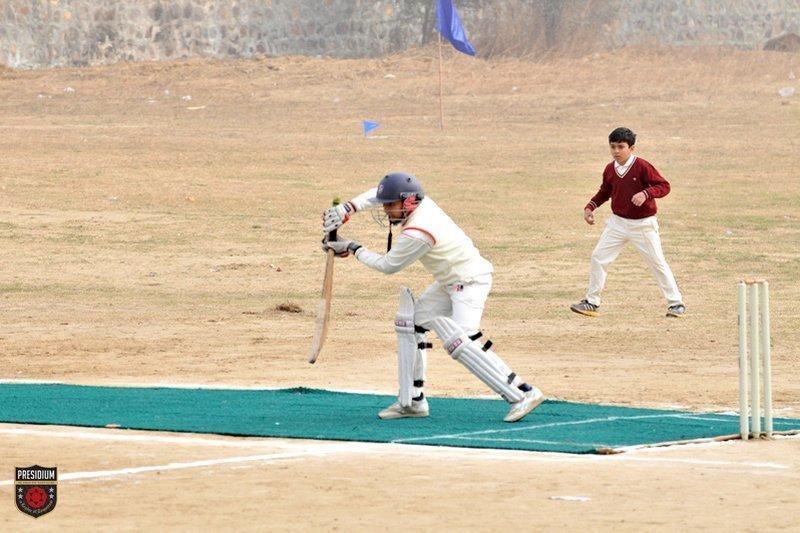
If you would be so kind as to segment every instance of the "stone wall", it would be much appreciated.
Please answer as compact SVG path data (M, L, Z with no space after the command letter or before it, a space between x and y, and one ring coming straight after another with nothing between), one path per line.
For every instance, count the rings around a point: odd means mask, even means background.
M394 53L428 40L432 33L435 0L0 0L0 61L10 67L29 68L99 64L121 61L157 60L196 57L250 57L260 55L324 55L338 57L367 57ZM789 31L800 33L800 0L517 0L511 3L486 0L455 0L469 36L481 55L529 53L536 50L572 47L593 49L645 42L669 44L728 44L745 48L760 48L768 38Z
M158 60L201 56L210 57L250 57L255 55L320 54L342 57L375 56L403 49L419 37L419 28L415 23L424 11L423 2L400 2L387 0L74 0L0 0L0 60L9 66L25 68L98 64L119 61Z
M633 41L638 42L646 39L664 44L698 44L731 45L745 49L761 48L768 39L787 32L800 33L800 0L627 0L614 0L612 12L625 15L614 17L614 21L607 24L613 37L610 43L618 45ZM612 18L606 13L605 19Z

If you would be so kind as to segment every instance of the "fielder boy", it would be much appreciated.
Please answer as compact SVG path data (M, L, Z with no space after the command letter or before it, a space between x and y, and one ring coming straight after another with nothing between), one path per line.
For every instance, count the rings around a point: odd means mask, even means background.
M427 332L433 329L449 354L510 404L510 410L504 418L505 422L517 422L543 402L544 396L540 390L526 383L512 371L491 348L492 342L487 340L482 346L477 340L482 336L479 328L485 302L491 288L493 267L478 251L471 240L433 200L426 196L417 177L397 171L384 176L378 186L343 204L327 209L323 215L325 233L338 228L355 213L380 205L390 225L389 249L386 254L377 253L341 236L335 241L323 241L323 248L332 250L340 257L354 255L358 261L380 272L393 275L418 260L436 280L415 300L408 288L401 289L399 309L395 318L397 341L399 394L396 402L378 414L383 419L429 416L429 406L423 392L426 367ZM392 245L391 226L397 226L400 232Z
M600 296L606 280L608 265L615 260L626 243L631 242L647 263L662 293L667 301L667 317L684 317L685 309L681 295L672 272L664 257L659 236L659 227L656 218L657 207L655 199L665 197L670 191L670 186L651 163L633 154L636 136L629 128L620 127L611 132L609 139L611 154L614 160L605 167L602 183L598 192L584 208L584 219L589 225L594 225L594 211L610 198L612 213L591 256L589 283L585 299L570 306L571 310L582 315L597 316L601 300Z

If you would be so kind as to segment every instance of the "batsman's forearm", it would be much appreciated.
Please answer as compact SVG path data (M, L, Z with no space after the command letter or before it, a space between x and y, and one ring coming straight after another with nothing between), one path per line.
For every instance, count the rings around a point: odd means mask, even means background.
M407 237L401 234L394 246L388 253L384 255L373 252L362 247L355 252L356 259L373 269L386 274L393 274L402 270L413 263L430 250L430 245L423 241L413 238Z
M388 255L379 254L362 247L355 254L356 259L371 268L388 275L398 272L407 266L401 262L391 261L387 259Z

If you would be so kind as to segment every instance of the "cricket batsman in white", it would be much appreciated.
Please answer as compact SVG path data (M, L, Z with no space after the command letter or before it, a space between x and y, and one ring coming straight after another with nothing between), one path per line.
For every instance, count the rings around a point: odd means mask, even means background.
M431 347L426 338L427 331L434 330L450 355L510 404L510 410L504 418L505 422L515 422L523 418L543 402L544 396L539 389L522 381L491 348L492 342L480 343L480 324L485 302L491 289L493 268L490 262L483 258L471 240L433 200L425 195L419 180L413 175L401 172L393 172L383 177L378 186L344 203L327 209L323 215L323 226L326 234L342 226L354 213L381 206L390 226L388 250L386 254L377 253L340 236L334 241L323 240L323 250L332 250L340 257L354 256L360 262L380 272L393 275L418 260L436 280L415 300L409 288L401 288L400 303L395 320L397 340L399 393L397 402L378 413L381 419L429 416L429 407L423 391L426 369L426 349ZM400 231L392 246L391 226L396 226Z

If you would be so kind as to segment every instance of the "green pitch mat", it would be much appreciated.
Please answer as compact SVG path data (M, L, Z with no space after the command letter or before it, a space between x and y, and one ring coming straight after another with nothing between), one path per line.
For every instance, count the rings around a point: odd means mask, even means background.
M429 398L431 413L429 418L380 421L377 412L395 400L392 396L336 392L313 389L253 390L111 387L80 386L60 384L0 384L0 422L104 427L251 436L400 443L478 448L493 448L576 453L595 453L627 446L716 437L738 433L738 416L547 401L521 422L510 424L502 422L508 404L499 400L442 398ZM775 431L800 430L800 419L775 419Z

